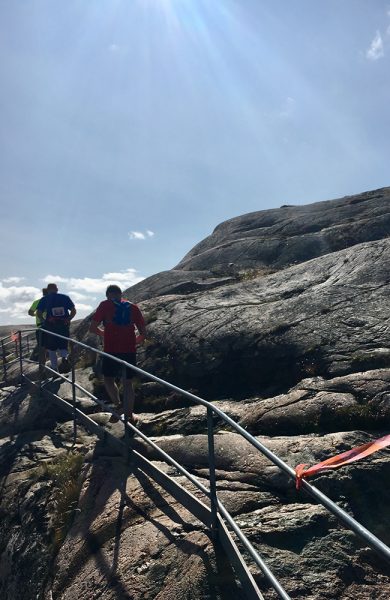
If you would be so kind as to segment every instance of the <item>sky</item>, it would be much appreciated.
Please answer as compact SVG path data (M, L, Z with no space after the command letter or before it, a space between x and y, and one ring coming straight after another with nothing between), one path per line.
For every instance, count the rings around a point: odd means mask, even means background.
M389 186L390 114L390 1L341 0L217 0L0 0L0 324L33 323L26 311L46 283L53 281L75 301L79 318L88 315L103 298L107 284L116 282L124 289L150 275L174 267L188 251L224 220L252 211L268 209L287 204L305 204Z

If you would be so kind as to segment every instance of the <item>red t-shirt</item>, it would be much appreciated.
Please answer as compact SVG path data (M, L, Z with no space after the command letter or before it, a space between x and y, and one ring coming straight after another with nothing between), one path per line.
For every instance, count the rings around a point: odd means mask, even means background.
M112 322L115 312L115 304L110 300L106 300L101 302L92 318L95 322L99 323L103 322L104 326L104 352L127 353L136 351L136 339L134 323L139 331L143 330L145 323L142 314L137 305L131 303L131 323L128 325L119 325ZM122 298L122 302L127 301Z

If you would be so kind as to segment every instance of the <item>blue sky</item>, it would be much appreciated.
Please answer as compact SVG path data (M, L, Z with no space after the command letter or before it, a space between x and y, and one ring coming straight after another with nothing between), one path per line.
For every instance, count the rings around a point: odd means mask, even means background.
M102 299L106 284L115 281L126 287L148 275L171 268L221 221L247 212L344 196L389 185L390 115L390 2L359 0L296 1L226 0L49 0L0 0L0 196L1 202L0 251L3 258L0 273L0 324L30 322L24 313L46 280L56 278L62 291L71 294L83 317Z

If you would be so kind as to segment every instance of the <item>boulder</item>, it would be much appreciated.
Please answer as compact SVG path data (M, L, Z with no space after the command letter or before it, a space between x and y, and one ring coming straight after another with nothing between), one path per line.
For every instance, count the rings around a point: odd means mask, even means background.
M243 398L258 395L265 397L286 391L305 377L317 375L325 378L386 367L390 364L390 334L385 324L390 318L388 264L390 257L390 238L366 243L317 258L268 276L240 282L212 290L206 294L174 295L161 297L141 303L141 307L155 312L155 319L148 329L149 341L140 353L140 366L145 369L182 387L196 389L208 399L230 397Z
M390 229L390 187L339 199L297 206L282 206L281 208L254 212L230 219L217 226L211 235L199 243L183 258L175 268L190 271L202 269L220 273L234 270L268 268L280 269L368 241L377 240L388 236Z

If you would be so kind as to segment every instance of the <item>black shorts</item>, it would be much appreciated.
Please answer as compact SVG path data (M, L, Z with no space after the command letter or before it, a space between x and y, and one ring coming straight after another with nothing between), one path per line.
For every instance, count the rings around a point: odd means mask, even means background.
M47 333L43 333L43 346L48 350L53 350L68 349L68 341ZM61 322L55 323L45 323L43 326L44 329L62 336L69 337L69 325Z
M106 377L116 377L120 378L123 374L123 365L107 357L103 357L102 366L102 375ZM116 353L112 352L108 354L125 361L135 366L136 366L136 352L124 353ZM126 378L129 379L133 378L135 376L136 372L130 368L126 367Z

